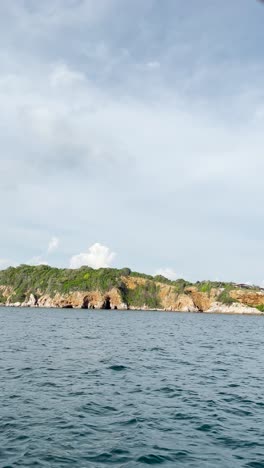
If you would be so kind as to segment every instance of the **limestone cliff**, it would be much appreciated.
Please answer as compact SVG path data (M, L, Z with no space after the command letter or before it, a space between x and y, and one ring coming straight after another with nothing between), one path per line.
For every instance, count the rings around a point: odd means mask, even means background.
M54 297L50 297L49 295L45 294L40 296L37 300L37 305L41 307L48 307L71 308L94 309L127 309L127 305L123 301L120 292L114 288L104 294L98 290L89 292L81 291L76 292L68 293L64 295L60 293L56 293ZM23 307L28 305L27 300L25 303L22 303Z
M33 267L23 265L17 268L10 268L0 273L0 304L7 306L58 308L64 308L138 310L154 310L192 312L221 313L249 313L260 314L264 312L264 290L256 287L231 283L199 282L192 284L182 280L170 281L162 277L154 277L131 272L128 268L120 270L108 269L93 270L87 267L76 270L59 270L47 266Z
M242 304L246 304L248 306L254 307L259 306L263 306L264 304L264 293L260 291L255 291L236 289L238 290L234 290L230 291L230 296L235 300Z

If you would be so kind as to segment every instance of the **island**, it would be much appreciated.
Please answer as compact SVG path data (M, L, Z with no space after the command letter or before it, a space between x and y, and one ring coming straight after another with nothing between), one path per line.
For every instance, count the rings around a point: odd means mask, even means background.
M237 314L264 314L264 288L245 284L238 284L231 282L199 281L192 283L182 279L172 281L160 275L154 276L133 272L128 268L119 269L107 268L94 269L84 266L78 269L66 269L56 268L45 265L33 266L21 265L0 271L0 306L9 307L73 308L111 310L153 310L183 312L191 312Z

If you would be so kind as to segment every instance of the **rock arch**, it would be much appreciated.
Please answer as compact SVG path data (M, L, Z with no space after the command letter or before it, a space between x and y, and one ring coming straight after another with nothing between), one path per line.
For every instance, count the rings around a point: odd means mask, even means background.
M110 296L106 296L104 299L104 302L102 306L102 309L106 310L110 310L111 308L111 303Z
M88 309L89 307L89 300L88 296L85 296L83 300L83 303L81 308L84 309Z

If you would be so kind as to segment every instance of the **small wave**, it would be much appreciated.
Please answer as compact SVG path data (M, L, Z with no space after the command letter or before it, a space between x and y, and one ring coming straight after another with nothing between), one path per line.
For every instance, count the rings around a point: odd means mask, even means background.
M112 452L103 452L100 454L93 456L87 456L84 458L88 461L98 463L103 464L107 464L111 463L112 464L121 463L125 463L130 459L126 456L128 452L124 450L116 449L114 449L110 451Z
M38 314L29 310L26 314L34 314L30 335L32 339L26 338L30 328L22 316L24 312L19 313L19 320L14 320L14 314L6 314L5 323L0 328L0 398L0 466L65 467L141 467L145 465L161 465L165 467L226 467L263 468L263 415L264 401L263 352L263 330L259 325L259 319L249 327L247 318L202 316L208 327L200 327L201 316L156 314L139 317L131 312L122 322L116 314L94 314L83 327L75 325L77 311L67 312L67 324L60 318L51 337L50 329L55 316L53 311ZM213 352L208 352L202 345L213 343ZM241 321L239 333L233 333L238 321ZM249 365L248 358L256 365ZM171 339L168 330L172 330Z
M84 405L80 408L81 413L83 412L88 413L93 415L104 416L105 416L110 413L110 414L117 411L117 409L111 406L105 406L90 402Z
M205 432L210 432L213 428L213 426L209 424L203 424L197 428L198 431Z
M56 388L60 386L58 385L54 382L53 382L45 381L47 382L43 382L37 385L40 387L49 387L54 388L52 387Z
M167 461L172 461L171 457L164 455L149 454L140 457L136 460L140 463L152 465L153 464L161 464Z
M160 388L154 391L159 392L170 394L175 392L175 389L172 388L168 386L167 386Z
M138 419L136 418L131 418L131 419L124 421L121 423L123 426L129 426L134 425L138 423Z
M127 369L127 367L123 365L112 365L108 368L114 371L119 371L117 372L123 371Z
M245 468L263 468L264 465L263 462L258 462L252 461L254 462L251 462L246 465L245 464Z

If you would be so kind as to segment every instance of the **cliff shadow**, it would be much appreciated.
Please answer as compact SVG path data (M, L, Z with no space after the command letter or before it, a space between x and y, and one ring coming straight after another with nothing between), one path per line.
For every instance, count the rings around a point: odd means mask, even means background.
M84 296L82 307L80 308L84 309L88 309L89 307L89 299L87 295L85 298Z
M110 310L111 308L111 304L110 297L108 296L106 296L103 304L102 307L103 310Z

